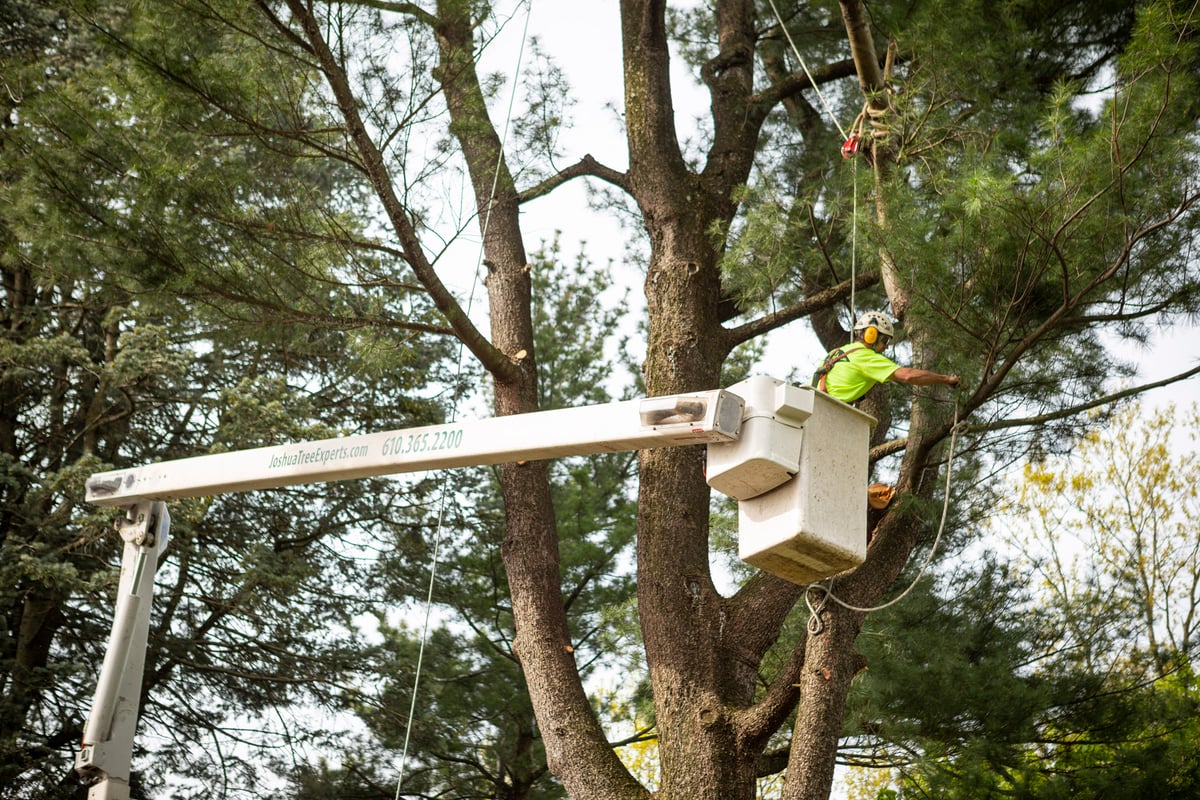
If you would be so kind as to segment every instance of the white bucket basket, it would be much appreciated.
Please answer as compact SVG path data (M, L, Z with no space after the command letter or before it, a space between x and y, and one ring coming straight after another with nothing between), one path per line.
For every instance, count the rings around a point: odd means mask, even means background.
M739 557L752 565L797 584L807 584L861 565L866 555L867 492L869 436L876 419L811 387L796 387L758 376L728 389L747 399L742 441L709 446L709 483L723 492L722 485L743 490L739 498ZM798 439L798 454L794 463L787 463L787 453L793 452ZM755 491L782 477L782 483L759 493ZM764 431L753 434L756 418Z

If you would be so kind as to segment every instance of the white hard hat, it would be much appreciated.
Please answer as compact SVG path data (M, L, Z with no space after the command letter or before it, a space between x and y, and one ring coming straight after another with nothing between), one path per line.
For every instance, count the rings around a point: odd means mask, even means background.
M885 313L877 311L870 311L863 314L855 324L854 329L855 334L864 331L868 328L873 327L881 334L890 338L894 337L894 328L893 323Z

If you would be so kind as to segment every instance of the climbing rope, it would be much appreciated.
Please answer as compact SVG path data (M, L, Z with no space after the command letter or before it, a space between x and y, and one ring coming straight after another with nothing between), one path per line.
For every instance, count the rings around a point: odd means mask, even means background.
M841 148L842 158L854 160L851 231L851 278L850 311L851 324L857 318L856 301L856 293L857 209L857 191L858 161L857 156L860 151L866 120L870 112L866 104L851 127L849 133L842 127L800 52L791 35L774 0L768 0L781 30L826 114L837 129L844 142Z
M829 586L818 583L811 584L805 587L804 598L810 615L807 627L810 634L816 635L822 632L824 624L820 616L829 600L850 611L868 613L883 610L900 602L914 589L932 563L942 537L947 517L957 432L959 427L957 400L955 404L946 464L946 476L941 517L935 537L925 561L909 586L901 593L887 602L879 605L868 607L855 606L837 597L832 590L832 578ZM822 594L820 601L814 606L811 595L815 590Z
M443 534L448 492L448 478L443 471L428 585L424 606L424 616L415 669L395 792L395 800L399 800L404 779L426 646L428 641L434 590L436 583L440 546ZM466 311L469 317L479 283L494 197L500 174L502 155L498 155L482 227L482 234L473 281L468 296ZM512 83L512 88L500 139L501 148L506 141L514 110L516 93L532 15L532 0L524 0L526 15ZM465 346L460 338L457 356L456 388L451 405L448 422L453 423L457 417L458 405L461 395L458 388L461 384Z
M867 108L864 104L864 110L860 113L851 129L850 135L846 137L841 149L843 158L853 160L852 183L851 251L851 275L850 318L852 323L857 320L856 291L857 222L858 214L857 193L858 177L858 159L867 112Z
M852 219L851 242L851 283L850 306L850 317L852 326L857 319L856 302L856 263L857 241L857 219L858 215L857 204L857 180L858 172L857 159L854 159L852 190Z
M808 78L810 83L827 114L837 128L843 139L848 139L847 134L834 115L830 107L792 38L774 1L769 0L771 7L784 34L803 71Z

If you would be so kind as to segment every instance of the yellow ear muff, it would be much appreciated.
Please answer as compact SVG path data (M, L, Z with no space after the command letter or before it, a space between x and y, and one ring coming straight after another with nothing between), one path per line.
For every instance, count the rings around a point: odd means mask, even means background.
M878 329L874 326L867 326L863 333L863 339L866 344L871 345L875 344L878 339L879 334Z

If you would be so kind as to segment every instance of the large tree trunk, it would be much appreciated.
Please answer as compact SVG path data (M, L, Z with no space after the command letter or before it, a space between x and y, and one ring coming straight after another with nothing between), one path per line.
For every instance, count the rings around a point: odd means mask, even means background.
M673 121L663 3L624 0L621 7L631 191L643 214L651 248L645 288L649 337L644 372L647 393L658 395L717 388L727 349L718 315L721 290L718 250L710 234L712 224L728 222L734 212L728 189L746 178L751 150L736 147L750 133L745 104L750 88L751 5L737 1L717 4L724 63L719 77L710 78L717 135L706 175L690 173L679 150ZM639 531L637 553L639 616L654 695L661 773L660 798L673 799L752 800L754 792L759 743L746 741L735 712L751 703L757 664L739 654L730 605L714 588L709 565L708 530L709 491L703 474L704 448L644 450L640 455Z
M714 587L709 564L708 502L701 448L669 448L642 452L637 553L639 615L654 696L662 780L657 796L665 800L752 800L762 750L803 694L804 703L792 758L793 785L810 797L827 794L846 691L858 666L851 646L862 619L841 613L826 621L826 635L797 643L791 660L759 698L755 694L762 656L775 641L800 588L766 576L753 580L733 598L723 598ZM720 51L701 71L710 96L714 136L703 171L693 173L683 157L675 131L663 0L621 0L629 170L618 182L638 203L651 244L646 286L649 337L644 373L647 392L652 396L718 388L723 363L737 337L721 327L721 245L712 230L725 228L736 215L735 191L749 176L760 126L775 101L755 97L753 84L754 4L749 0L720 0L715 10ZM460 0L439 0L436 15L411 10L436 32L439 54L436 71L470 175L483 236L491 325L489 338L476 331L425 260L413 225L393 191L382 158L361 122L349 84L304 5L292 0L293 13L303 21L409 262L457 334L493 377L496 415L537 411L537 390L528 271L518 217L518 195L476 76L469 4ZM508 529L502 552L511 592L519 656L551 769L574 800L644 798L647 793L618 760L590 706L574 659L563 602L557 536L546 463L525 463L500 468ZM910 536L881 537L892 543L854 591L868 600L884 592L911 549Z
M572 798L639 798L646 792L618 760L593 712L575 662L562 591L558 538L547 461L503 464L499 472L505 511L506 535L502 548L516 631L514 649L523 670L551 771L561 780ZM436 27L441 57L438 72L451 114L451 126L466 157L483 235L491 327L491 344L504 358L484 362L493 377L495 413L500 416L538 411L538 394L532 318L531 281L520 227L518 196L475 73L470 4L454 0L440 0Z

